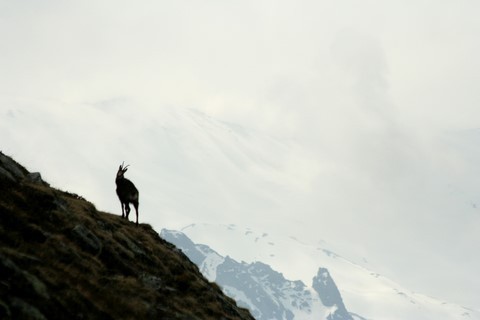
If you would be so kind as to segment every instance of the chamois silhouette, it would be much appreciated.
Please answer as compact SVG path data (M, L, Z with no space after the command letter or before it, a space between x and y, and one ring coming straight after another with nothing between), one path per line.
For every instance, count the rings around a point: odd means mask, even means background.
M129 180L124 177L125 172L126 172L129 165L124 167L123 161L117 172L115 182L117 187L116 192L121 203L122 209L122 218L128 219L130 211L130 202L134 206L136 213L136 225L138 225L138 213L139 197L139 193L137 189L133 183Z

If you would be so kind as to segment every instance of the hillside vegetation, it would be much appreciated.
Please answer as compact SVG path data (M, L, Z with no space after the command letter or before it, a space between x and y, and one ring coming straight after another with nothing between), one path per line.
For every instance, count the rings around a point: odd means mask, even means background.
M141 224L137 227L118 216L96 210L95 206L78 195L54 189L44 182L39 173L31 173L10 158L0 152L0 319L253 319L247 310L238 307L234 301L223 294L217 285L206 280L191 261L173 245L165 241L147 224Z

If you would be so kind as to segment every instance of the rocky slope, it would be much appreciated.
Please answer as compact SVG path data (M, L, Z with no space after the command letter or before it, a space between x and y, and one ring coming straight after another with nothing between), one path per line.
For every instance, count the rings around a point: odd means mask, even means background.
M39 173L31 173L10 158L0 152L0 319L231 319L253 319L247 310L238 307L234 301L223 294L218 286L205 279L194 264L175 246L165 241L147 224L136 226L118 216L98 211L93 205L78 195L54 189L44 182Z

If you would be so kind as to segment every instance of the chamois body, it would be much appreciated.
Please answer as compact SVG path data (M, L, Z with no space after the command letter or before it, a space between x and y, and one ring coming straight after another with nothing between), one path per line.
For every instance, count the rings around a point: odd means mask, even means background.
M139 193L137 189L133 183L129 180L124 177L124 175L127 170L128 165L125 167L123 167L123 162L120 166L115 180L117 188L116 187L116 192L121 203L122 209L122 218L128 219L130 211L130 202L134 206L136 213L136 223L138 226L138 215L139 197Z

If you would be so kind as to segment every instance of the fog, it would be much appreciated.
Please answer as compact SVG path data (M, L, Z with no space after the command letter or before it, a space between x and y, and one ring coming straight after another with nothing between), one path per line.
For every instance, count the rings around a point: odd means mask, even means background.
M379 270L408 287L453 302L474 306L480 289L477 279L480 221L477 170L480 115L478 81L480 65L475 63L479 53L479 4L469 1L363 1L320 2L316 1L168 1L159 2L99 1L92 3L68 1L0 1L0 90L2 119L2 149L44 172L72 172L79 165L85 190L94 188L99 178L110 179L111 171L101 177L85 175L89 167L98 169L95 158L81 164L74 162L91 154L115 161L133 157L140 163L148 159L116 146L126 142L143 141L131 149L148 154L158 140L145 138L161 123L164 110L194 108L222 123L236 124L264 139L257 146L267 146L267 136L288 146L286 155L272 146L278 167L289 195L276 200L270 212L252 198L243 210L258 210L245 220L253 222L260 213L268 211L262 224L283 231L295 225L309 237L319 233L347 250L370 258ZM236 200L207 199L213 209L219 202L242 212L240 197ZM58 173L53 182L67 188L73 180ZM107 194L99 190L100 197L93 200L111 210ZM225 189L222 199L237 198ZM170 214L180 224L189 219ZM54 153L69 154L66 161ZM264 193L274 194L277 187Z

